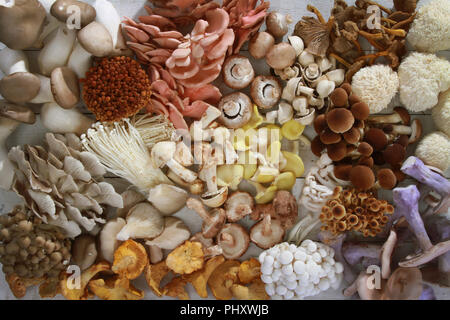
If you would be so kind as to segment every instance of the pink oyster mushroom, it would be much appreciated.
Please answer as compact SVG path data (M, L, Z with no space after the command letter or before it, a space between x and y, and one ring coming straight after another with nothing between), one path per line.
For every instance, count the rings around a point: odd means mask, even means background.
M271 2L265 2L261 0L258 6L258 0L224 0L222 7L228 12L230 19L229 27L232 28L235 34L235 41L233 47L232 53L237 54L245 43L258 31L265 20L270 3Z
M220 7L219 3L214 2L211 0L174 0L170 1L150 0L150 2L156 7L151 8L147 6L145 8L150 15L155 14L169 18L177 25L186 25L195 23L198 20L204 18L207 11L215 9Z
M233 30L228 28L229 20L228 13L224 10L219 8L205 12L206 20L198 20L195 24L191 34L185 36L186 41L180 44L177 49L173 51L171 56L166 61L166 65L171 75L180 83L187 88L198 88L207 85L216 79L220 74L222 65L224 61L228 48L233 44L235 39Z

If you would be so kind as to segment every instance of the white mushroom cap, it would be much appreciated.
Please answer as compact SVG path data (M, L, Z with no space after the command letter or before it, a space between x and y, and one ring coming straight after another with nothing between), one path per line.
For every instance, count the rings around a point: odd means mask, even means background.
M95 21L93 21L85 27L79 31L77 37L79 42L85 50L94 56L98 57L102 57L106 56L112 52L113 48L113 42L111 36L106 28L101 24Z
M249 193L245 192L238 191L230 195L225 203L225 208L227 216L228 221L235 222L241 219L252 212L254 207L254 199Z
M253 112L252 103L250 99L246 94L239 92L235 92L225 96L220 100L219 105L219 109L223 112L219 119L219 121L229 128L239 128L247 124L251 117Z
M130 239L144 239L153 238L159 236L163 232L164 226L164 220L160 213L151 205L145 202L142 202L133 207L129 212L126 219L127 223L120 231L117 235L117 239L124 241Z
M245 228L238 224L234 223L225 224L220 232L217 237L218 244L222 248L224 257L227 259L236 259L240 257L247 251L250 241L249 236Z
M270 76L257 76L253 81L251 87L251 96L254 102L261 108L265 109L269 109L273 107L279 100L281 96L281 87L280 83L276 77Z

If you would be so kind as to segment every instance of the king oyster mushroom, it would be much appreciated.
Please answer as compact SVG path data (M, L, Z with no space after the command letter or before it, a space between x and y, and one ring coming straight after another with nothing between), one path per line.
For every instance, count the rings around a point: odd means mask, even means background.
M77 6L80 10L80 27L83 28L95 20L96 16L96 11L92 6L87 3L81 1L73 0L58 0L53 3L50 10L50 13L61 22L66 23L73 12L73 11L69 10L71 6Z
M250 94L253 100L260 108L265 109L269 109L276 105L279 100L281 96L281 87L280 83L276 77L270 76L257 76L252 82Z
M253 109L251 100L246 94L239 92L235 92L225 96L220 100L218 108L222 113L220 117L219 116L219 121L227 127L235 129L243 126L248 123L251 118Z
M255 73L253 68L248 58L240 55L233 55L226 59L223 65L223 80L227 86L233 89L242 89L246 87L251 83L254 78Z
M6 1L0 2L0 42L2 42L8 47L15 50L23 50L33 46L33 45L38 39L43 29L45 21L46 15L45 9L39 1L35 0L16 0L14 1Z

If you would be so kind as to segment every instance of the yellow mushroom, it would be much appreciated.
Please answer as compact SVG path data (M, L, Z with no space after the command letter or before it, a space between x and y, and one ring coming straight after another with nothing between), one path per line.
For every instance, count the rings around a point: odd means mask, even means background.
M286 160L286 164L281 171L285 172L289 171L294 173L297 179L303 175L304 171L304 165L302 160L298 155L291 152L286 151L282 151L283 156Z
M217 185L221 187L229 187L233 190L237 190L238 185L242 180L244 176L244 166L237 164L231 165L222 165L217 167Z
M281 132L282 136L289 140L298 140L299 138L302 134L304 130L305 126L294 120L287 121L289 122L284 123L282 127L281 128Z
M247 150L248 151L241 152L239 155L238 161L237 163L243 166L244 170L243 178L247 180L254 176L258 166L257 163L257 158L254 152Z
M243 130L254 129L256 128L264 122L264 118L260 115L257 105L255 104L253 107L253 113L251 118L247 124L243 126Z
M285 190L289 191L292 190L293 186L295 185L296 179L295 175L293 172L287 171L288 172L283 172L279 175L278 175L273 183L277 188L279 190Z
M256 189L257 195L256 193L255 199L255 203L258 204L265 204L271 202L274 198L276 194L277 188L277 187L273 185L267 188L265 188L262 184L250 181L248 182L253 185Z
M270 183L275 180L275 179L279 174L279 170L275 168L267 166L259 166L256 171L254 175L251 179L253 181L259 183Z

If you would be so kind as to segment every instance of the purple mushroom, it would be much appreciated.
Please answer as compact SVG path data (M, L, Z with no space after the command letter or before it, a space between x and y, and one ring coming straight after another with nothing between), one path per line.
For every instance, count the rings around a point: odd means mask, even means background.
M343 245L343 255L346 261L349 265L354 266L361 263L364 269L371 265L380 265L381 263L380 257L381 251L381 245L370 243L366 243L348 242Z
M423 284L423 287L421 295L419 299L420 300L436 300L436 295L435 297L434 291L432 287L426 284Z
M422 251L420 254L413 256L408 256L406 260L399 263L399 266L404 267L416 267L424 264L436 258L450 250L450 240L444 241L437 244L433 245L428 235L418 209L418 202L420 197L420 193L415 185L411 185L404 188L395 188L393 191L393 197L397 214L405 218L416 238Z
M427 226L427 230L430 236L433 241L438 242L446 241L450 240L450 220L445 217L437 216L432 216L425 221ZM439 256L438 261L437 270L433 270L433 278L437 279L437 283L445 286L450 287L450 251L449 251Z

